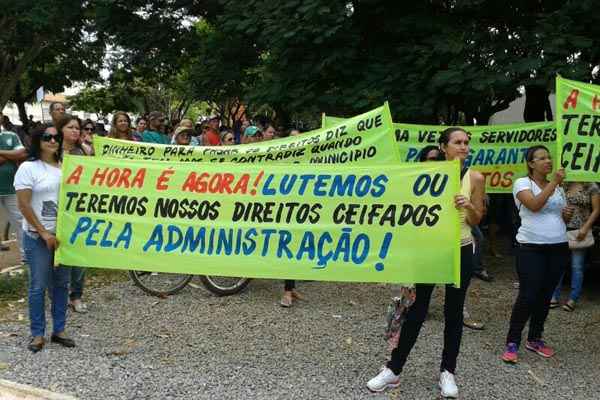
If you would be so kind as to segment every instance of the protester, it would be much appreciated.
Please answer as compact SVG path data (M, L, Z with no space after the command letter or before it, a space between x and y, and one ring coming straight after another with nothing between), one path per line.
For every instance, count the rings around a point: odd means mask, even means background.
M27 157L27 152L18 135L12 131L4 131L0 129L0 206L4 211L10 224L16 232L22 262L24 258L21 223L22 217L17 205L17 200L14 188L14 179L18 164ZM0 249L7 251L10 248L0 246Z
M175 130L175 132L173 138L173 143L178 145L182 145L186 146L191 144L191 140L193 132L193 129L187 127L181 126Z
M241 141L242 144L252 143L259 142L262 140L262 132L258 127L254 126L248 126L244 131Z
M264 128L263 132L263 140L265 141L272 140L277 137L277 131L272 123L267 123Z
M208 127L211 128L217 132L219 132L220 124L220 117L217 115L213 115L208 119L207 124Z
M93 137L95 129L95 125L92 120L88 119L82 124L81 135L81 143L82 147L86 153L90 155L94 155L93 141Z
M62 154L79 155L88 155L81 144L81 138L80 123L78 117L68 114L63 114L56 122L54 125L61 136L62 140Z
M142 133L142 141L147 143L170 144L170 140L169 136L164 133L165 123L165 117L163 113L156 111L152 111L148 116L147 122L149 128Z
M141 116L136 121L136 127L135 129L132 133L132 137L134 141L142 142L142 135L143 133L146 129L147 125L147 121L145 117Z
M75 347L74 341L66 337L64 332L66 323L69 277L69 269L62 267L54 267L54 251L59 246L55 236L58 198L61 175L60 165L61 153L61 134L53 127L37 130L32 137L31 158L20 166L15 177L15 187L19 208L23 215L23 242L28 265L30 269L29 282L29 306L30 326L32 338L28 346L29 350L35 353L44 348L46 327L45 310L45 293L47 289L51 292L50 298L52 302L51 312L53 321L51 341L66 347Z
M78 118L69 114L64 114L58 120L55 127L62 138L62 154L76 155L83 156L89 155L82 146ZM75 312L84 313L88 312L86 304L82 302L84 282L85 278L85 269L80 267L72 266L69 270L70 281L69 304Z
M600 188L594 183L571 182L566 185L566 196L567 204L574 209L573 215L567 226L569 242L571 249L571 290L568 301L563 305L563 309L570 312L574 311L577 303L581 295L584 276L585 263L585 259L588 248L594 245L592 229L593 225L600 215ZM560 279L552 298L549 308L556 308L559 304L560 293L564 275Z
M480 173L464 167L464 162L469 154L469 136L463 129L452 127L442 131L439 139L440 147L444 159L449 160L459 159L461 166L461 191L455 197L455 205L459 210L461 225L461 270L460 287L446 284L444 312L445 319L444 340L439 385L442 397L458 397L458 390L454 375L461 342L463 326L463 307L472 272L473 250L471 228L479 223L483 215L485 190L483 177ZM366 384L371 391L379 392L391 387L397 387L400 383L399 375L411 350L415 343L427 313L434 285L426 284L416 284L416 300L408 311L406 320L401 329L398 346L392 352L391 359L378 375Z
M221 143L220 136L217 130L213 129L212 127L208 127L204 132L203 137L203 142L205 146L217 146L221 145Z
M419 158L419 162L434 161L438 160L444 157L440 152L437 146L430 145L423 148L420 153ZM466 299L463 308L463 326L475 330L482 330L485 326L482 322L472 319L466 305ZM474 251L473 258L473 263L476 264L477 260L477 251ZM474 246L478 246L478 244L473 237ZM471 231L473 234L473 229Z
M49 107L49 112L52 120L53 122L51 124L55 126L59 118L63 116L66 112L64 104L60 102L52 102Z
M563 169L558 170L551 181L546 178L552 171L552 161L549 150L543 146L532 146L526 153L528 176L516 180L513 186L513 195L522 221L516 239L519 244L516 263L519 282L519 292L513 308L506 343L506 348L501 358L506 362L515 364L518 360L518 349L520 345L522 332L529 319L529 331L525 348L543 357L552 357L556 352L541 339L552 295L568 261L568 247L565 222L571 218L574 210L567 206L564 191L559 187L566 175Z
M113 114L111 129L108 136L111 138L123 140L133 141L134 139L131 130L131 120L128 114L122 111L118 111Z
M225 130L221 132L221 136L220 141L221 139L221 144L226 146L235 144L235 139L233 131L229 130Z

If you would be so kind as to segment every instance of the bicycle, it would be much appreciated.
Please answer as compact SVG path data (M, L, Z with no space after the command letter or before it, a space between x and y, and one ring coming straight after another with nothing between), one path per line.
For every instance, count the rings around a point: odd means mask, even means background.
M161 297L176 294L185 288L191 281L194 275L188 274L173 274L165 273L130 270L129 275L134 284L150 295ZM218 296L227 296L239 293L247 287L252 278L212 276L198 275L203 286L212 293Z

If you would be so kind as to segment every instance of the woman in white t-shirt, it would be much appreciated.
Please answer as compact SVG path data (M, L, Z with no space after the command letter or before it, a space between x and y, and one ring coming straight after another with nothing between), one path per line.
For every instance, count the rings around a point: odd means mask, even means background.
M30 159L22 164L17 171L14 182L18 204L23 217L23 245L27 262L30 268L29 287L29 313L32 339L27 348L35 353L44 347L46 330L45 309L45 298L46 288L51 291L53 329L51 337L51 341L66 347L75 347L74 341L65 336L64 332L66 321L69 279L69 269L53 266L54 251L59 245L55 236L59 189L61 177L60 163L62 135L53 127L46 127L33 133L31 139Z
M517 353L521 340L522 331L529 319L529 331L525 348L543 357L548 358L554 356L554 350L541 339L553 292L568 262L569 253L565 222L569 220L573 210L567 206L565 194L560 186L565 176L564 170L559 168L551 181L547 177L552 171L552 160L548 149L543 146L533 146L527 152L526 157L528 176L516 180L513 186L513 195L522 222L515 239L519 244L516 264L519 281L519 292L511 314L510 326L506 341L506 348L501 360L510 363L516 363L518 359Z

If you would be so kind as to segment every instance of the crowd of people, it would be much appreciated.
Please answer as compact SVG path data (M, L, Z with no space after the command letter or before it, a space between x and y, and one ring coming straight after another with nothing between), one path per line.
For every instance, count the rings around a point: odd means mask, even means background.
M559 306L563 277L568 266L572 267L570 296L561 308L573 313L581 296L586 251L593 244L592 227L600 214L600 190L595 183L569 182L564 170L553 171L549 149L536 145L526 152L527 176L514 181L512 200L502 196L486 196L483 175L464 165L469 153L469 136L463 129L451 127L441 133L438 146L429 146L421 150L420 162L458 159L461 164L461 190L455 197L454 205L460 213L461 286L446 285L444 304L444 338L439 385L443 397L458 397L458 389L455 378L463 328L483 329L483 324L470 318L465 301L471 278L475 276L487 282L494 280L482 264L483 235L479 226L486 220L490 251L495 252L496 233L502 224L514 236L519 293L515 301L500 359L508 363L517 363L523 328L530 323L524 348L546 358L554 356L554 351L543 339L544 325L550 309ZM85 268L54 266L53 255L58 243L55 236L62 154L93 156L93 137L99 133L97 124L89 120L82 121L66 112L64 105L56 103L51 106L52 123L37 126L23 139L4 123L0 138L0 205L6 210L10 223L17 227L18 241L29 269L29 312L31 340L27 347L34 353L43 349L46 335L45 301L47 290L50 294L52 325L51 341L67 347L76 345L65 333L68 306L75 312L86 312L88 307L82 302ZM199 124L185 118L167 130L165 114L152 112L137 119L134 127L128 113L115 112L108 134L110 138L151 143L214 146L256 142L302 133L297 130L282 131L270 122L254 123L246 120L234 129L222 125L216 115ZM415 343L427 314L434 285L416 284L416 300L408 310L400 332L398 344L391 354L391 358L381 372L367 383L369 390L377 392L400 385L400 374ZM294 281L285 280L281 307L290 307L303 296L296 291Z

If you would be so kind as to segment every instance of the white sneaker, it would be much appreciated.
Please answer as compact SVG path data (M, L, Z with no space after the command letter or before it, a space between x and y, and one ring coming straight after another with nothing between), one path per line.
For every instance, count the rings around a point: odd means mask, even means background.
M440 375L439 387L441 391L441 396L445 398L458 398L458 389L455 381L454 374L453 374L445 370Z
M389 388L394 388L399 386L400 382L399 375L394 374L392 370L386 367L381 370L381 371L378 375L370 380L367 384L368 389L374 392L380 392L385 390Z

